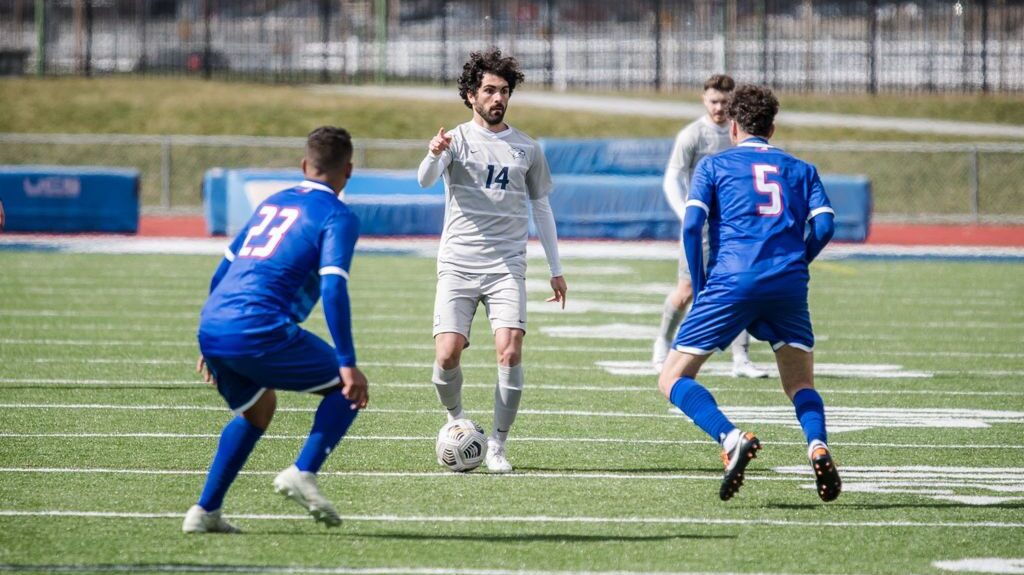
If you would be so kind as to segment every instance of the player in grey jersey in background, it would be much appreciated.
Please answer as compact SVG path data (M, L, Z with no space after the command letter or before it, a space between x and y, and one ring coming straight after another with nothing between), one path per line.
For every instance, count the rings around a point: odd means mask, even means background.
M439 399L447 410L449 420L464 417L461 395L463 379L460 363L462 350L469 345L471 323L479 303L484 303L495 339L498 371L494 402L494 419L485 462L490 472L508 473L512 471L504 445L519 408L524 380L521 358L526 325L526 249L530 210L549 265L553 295L547 301L560 302L564 308L567 288L559 259L555 223L548 199L553 184L543 151L535 141L503 121L512 92L523 77L514 58L502 56L497 48L483 53L472 53L458 82L460 96L473 113L472 119L448 132L442 127L428 144L428 153L419 166L418 177L421 187L431 187L441 176L445 184L445 215L437 262L438 277L434 313L435 362L432 379Z
M725 111L729 97L735 86L735 82L730 76L715 74L704 83L703 103L708 113L683 128L677 135L663 180L663 190L667 201L682 223L685 213L685 204L693 171L700 159L732 147L729 135L729 124ZM666 297L658 333L653 344L652 364L659 373L667 356L670 346L693 298L693 290L685 253L680 246L677 287ZM732 344L733 368L733 377L763 378L769 375L753 365L749 359L748 352L750 335L744 330ZM705 233L704 258L708 253L707 237Z

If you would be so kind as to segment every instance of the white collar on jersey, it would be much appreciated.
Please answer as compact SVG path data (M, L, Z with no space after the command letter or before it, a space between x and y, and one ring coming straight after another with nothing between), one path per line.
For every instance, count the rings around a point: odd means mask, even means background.
M738 144L737 147L745 147L768 148L772 148L776 147L771 145L763 138L754 136Z
M298 187L318 190L323 191L336 195L336 194L330 187L323 183L307 179L301 182Z
M513 130L511 126L506 123L506 129L500 132L494 132L476 124L473 120L467 123L474 129L485 135L495 138L503 139L511 135Z

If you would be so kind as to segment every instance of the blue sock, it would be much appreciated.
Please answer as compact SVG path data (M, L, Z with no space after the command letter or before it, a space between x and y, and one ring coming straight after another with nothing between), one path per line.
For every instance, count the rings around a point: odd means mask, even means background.
M704 431L716 441L721 442L729 432L736 428L720 410L710 392L696 381L687 377L681 377L674 385L670 394L670 401L689 417Z
M343 396L339 389L331 392L324 396L316 413L310 434L295 463L296 467L301 471L316 473L320 470L327 457L344 435L359 411L351 409L351 402Z
M207 511L215 511L221 507L226 493L258 441L264 431L250 423L239 415L231 420L224 428L198 504Z
M808 443L817 440L827 443L827 436L825 422L824 403L817 391L810 388L806 388L797 392L792 399L797 416Z

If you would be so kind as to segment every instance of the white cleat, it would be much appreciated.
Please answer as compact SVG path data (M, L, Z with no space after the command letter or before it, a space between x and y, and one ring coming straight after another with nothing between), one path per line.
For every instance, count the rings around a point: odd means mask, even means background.
M317 522L322 522L328 527L338 527L341 523L341 519L335 508L319 491L314 473L300 471L295 465L291 465L276 476L273 483L276 492L294 501L308 511Z
M655 340L653 345L652 364L656 372L660 374L662 370L670 349L670 342L667 340L659 336Z
M759 379L769 377L769 373L758 368L748 360L733 363L732 376L736 378L744 378Z
M511 473L513 469L506 456L504 443L489 438L485 459L485 463L489 472L499 474L504 474Z
M183 521L182 530L185 533L241 533L241 530L228 522L222 518L220 510L208 512L197 504L191 507L187 512Z

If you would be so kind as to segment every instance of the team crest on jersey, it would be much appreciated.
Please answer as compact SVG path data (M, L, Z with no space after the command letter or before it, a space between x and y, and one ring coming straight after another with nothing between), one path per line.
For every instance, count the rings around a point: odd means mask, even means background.
M526 157L526 152L523 148L511 147L509 151L510 151L513 159L520 159Z

